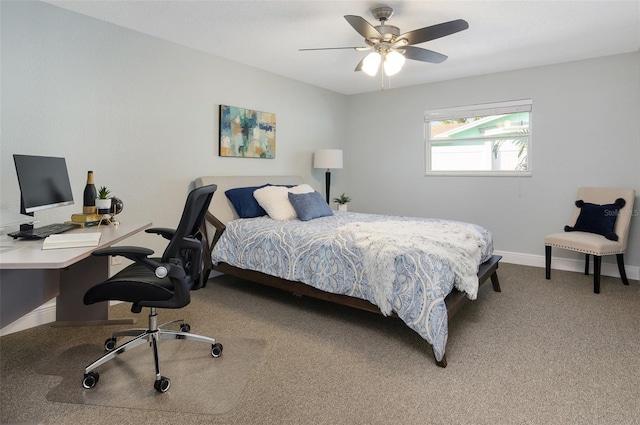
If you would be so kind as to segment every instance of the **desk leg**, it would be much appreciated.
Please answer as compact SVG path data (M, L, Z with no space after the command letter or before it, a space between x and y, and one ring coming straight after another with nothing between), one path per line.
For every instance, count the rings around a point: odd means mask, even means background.
M51 325L56 326L95 325L120 324L130 324L135 323L135 319L113 319L109 320L108 315L109 302L103 302L85 306L83 300L85 292L94 285L107 279L109 275L109 256L89 256L89 257L65 269L60 270L60 291L56 303L56 322Z

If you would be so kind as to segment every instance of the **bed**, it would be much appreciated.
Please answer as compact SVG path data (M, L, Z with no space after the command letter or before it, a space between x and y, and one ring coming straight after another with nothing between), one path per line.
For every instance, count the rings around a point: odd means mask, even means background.
M476 298L479 286L491 280L494 291L501 292L497 273L500 257L493 254L492 236L488 230L474 224L447 220L407 217L397 217L336 211L306 220L274 220L267 215L240 219L235 207L224 193L228 190L261 187L266 184L291 187L293 191L304 186L300 176L205 176L195 180L196 187L215 183L218 187L210 206L204 231L208 248L206 267L214 272L227 274L294 293L399 318L431 345L437 366L447 366L446 349L449 321L468 300ZM299 195L308 198L313 194Z

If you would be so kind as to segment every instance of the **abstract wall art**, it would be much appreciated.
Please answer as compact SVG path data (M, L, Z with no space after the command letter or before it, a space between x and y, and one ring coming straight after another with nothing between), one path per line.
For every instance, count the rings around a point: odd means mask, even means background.
M269 158L275 158L276 150L276 118L275 114L225 105L220 105L219 140L219 156L226 157Z

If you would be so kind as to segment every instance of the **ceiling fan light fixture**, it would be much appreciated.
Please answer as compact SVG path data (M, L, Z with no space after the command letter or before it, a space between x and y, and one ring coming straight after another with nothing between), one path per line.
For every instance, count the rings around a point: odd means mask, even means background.
M370 52L365 58L362 63L362 70L367 74L371 76L375 76L378 70L382 59L381 55L377 52Z
M416 45L451 35L469 28L468 22L462 19L458 19L405 32L401 32L399 28L387 23L393 12L393 8L386 6L381 6L373 9L372 14L379 23L376 27L360 16L352 15L344 15L345 21L360 35L364 38L365 46L351 47L331 47L315 49L300 49L298 50L308 50L354 49L359 52L373 49L373 51L360 60L354 70L355 72L363 71L370 76L376 76L381 67L382 88L384 89L384 75L390 77L400 72L403 68L406 59L423 62L438 64L443 62L447 59L446 55L416 46Z
M387 76L392 76L398 73L402 68L405 62L405 56L398 52L392 50L385 55L383 67L384 67L384 71Z

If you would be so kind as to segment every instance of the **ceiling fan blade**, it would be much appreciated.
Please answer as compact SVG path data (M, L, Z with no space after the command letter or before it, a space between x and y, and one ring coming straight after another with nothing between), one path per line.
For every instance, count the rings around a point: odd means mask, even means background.
M407 46L402 49L405 50L404 56L409 59L432 63L440 63L445 61L448 57L445 55L429 50L413 46Z
M361 35L366 39L375 38L383 38L382 34L373 26L363 18L359 16L353 15L345 15L344 17L351 26Z
M460 19L451 21L423 28L408 32L397 37L397 39L407 38L409 45L419 44L428 41L436 39L453 34L457 32L465 30L469 28L469 24L463 19Z
M363 47L357 46L359 47L338 47L318 48L302 48L297 50L302 51L306 51L327 50L331 50L350 49L355 50L362 51L362 49L366 50L372 48L368 46L361 46Z

